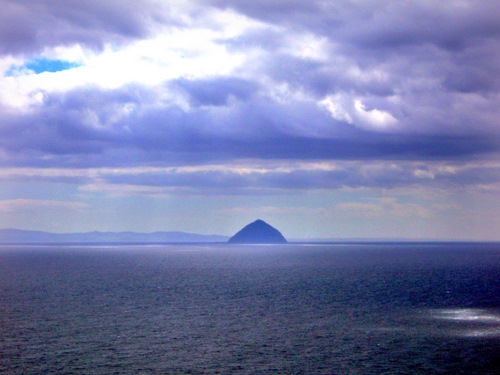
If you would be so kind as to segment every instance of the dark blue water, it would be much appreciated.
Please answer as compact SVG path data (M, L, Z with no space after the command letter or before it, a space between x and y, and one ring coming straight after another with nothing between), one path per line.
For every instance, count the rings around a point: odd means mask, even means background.
M353 244L341 245L231 246L227 245L83 246L0 246L0 373L11 374L365 374L496 374L500 345L500 244Z

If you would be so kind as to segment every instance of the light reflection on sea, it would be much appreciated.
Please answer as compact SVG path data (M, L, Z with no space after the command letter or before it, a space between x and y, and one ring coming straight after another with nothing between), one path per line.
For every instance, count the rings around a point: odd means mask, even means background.
M430 311L430 317L436 320L449 322L448 332L453 335L464 337L483 337L500 338L500 315L498 311L491 309L463 308L456 308L454 309L438 309Z

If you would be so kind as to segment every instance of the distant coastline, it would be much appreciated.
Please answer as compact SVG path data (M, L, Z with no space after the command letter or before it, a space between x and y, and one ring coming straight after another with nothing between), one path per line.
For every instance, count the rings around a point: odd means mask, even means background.
M160 231L148 233L134 232L129 231L121 232L102 232L98 231L75 233L57 233L16 229L0 229L0 243L4 244L15 243L25 243L29 244L44 243L78 243L85 244L114 243L118 244L123 243L212 243L227 242L229 237L221 235L206 235L175 231Z
M138 244L218 244L228 243L229 236L221 235L207 235L176 231L160 231L148 233L127 231L123 232L101 232L97 231L76 233L57 233L41 231L14 229L0 229L0 245L21 244L48 244L61 245L70 244L93 245L105 244L109 245ZM423 244L488 243L500 244L500 241L441 239L369 238L314 238L310 239L296 238L289 238L288 245L318 245L341 244L371 244L375 243L382 244L415 243Z

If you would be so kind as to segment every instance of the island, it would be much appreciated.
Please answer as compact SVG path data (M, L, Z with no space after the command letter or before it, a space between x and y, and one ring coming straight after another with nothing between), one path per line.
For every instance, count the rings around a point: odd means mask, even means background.
M262 220L259 219L249 224L242 229L229 239L228 243L237 244L284 244L288 242L283 235L276 229Z

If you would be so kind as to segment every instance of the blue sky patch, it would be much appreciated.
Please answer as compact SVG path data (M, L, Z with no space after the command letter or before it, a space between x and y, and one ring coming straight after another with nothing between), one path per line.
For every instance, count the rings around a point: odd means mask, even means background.
M27 61L23 65L13 66L7 71L6 75L11 76L16 75L25 71L28 70L32 71L36 74L47 72L55 72L68 70L82 65L80 64L66 61L62 60L42 58Z

